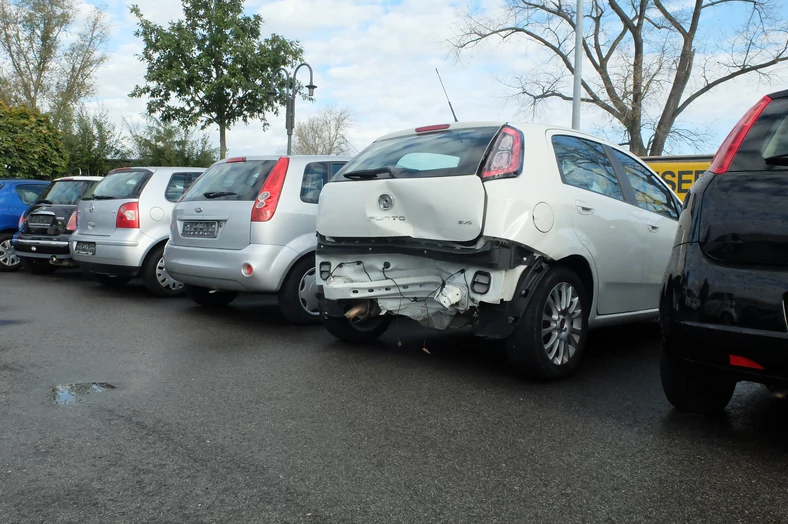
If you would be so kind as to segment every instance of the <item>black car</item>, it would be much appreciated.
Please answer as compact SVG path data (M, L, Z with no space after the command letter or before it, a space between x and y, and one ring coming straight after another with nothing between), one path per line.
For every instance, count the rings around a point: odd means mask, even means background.
M19 231L12 240L16 253L25 268L34 273L46 273L54 271L59 267L73 265L69 248L69 237L76 228L76 212L78 203L85 193L94 187L103 178L90 176L77 176L56 179L40 194L34 205L23 214L20 223Z
M720 147L709 168L690 190L681 215L673 250L666 272L660 305L662 332L661 376L664 391L670 403L681 410L704 413L724 410L731 398L738 381L754 381L778 390L788 387L788 89L764 97L744 115Z

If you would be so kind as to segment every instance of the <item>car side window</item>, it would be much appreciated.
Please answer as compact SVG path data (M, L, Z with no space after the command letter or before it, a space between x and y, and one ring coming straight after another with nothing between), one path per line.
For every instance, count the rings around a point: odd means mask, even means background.
M179 172L171 174L172 175L165 190L165 196L168 201L176 202L183 194L199 177L203 173L199 172Z
M611 162L601 145L591 141L575 137L557 135L552 137L552 142L562 178L565 184L604 195L624 202L623 192Z
M328 164L324 162L313 162L306 165L303 176L300 193L300 197L303 202L317 204L323 187L328 180L329 174Z
M331 163L331 171L330 176L333 178L334 175L344 166L346 162L339 162L341 163L334 162L336 163Z
M621 164L625 174L633 189L637 206L645 210L656 213L676 221L679 216L675 199L667 188L660 183L657 176L634 159L619 151L614 151L615 156Z
M39 195L48 187L44 184L18 184L15 189L17 194L25 205L32 205L37 200Z

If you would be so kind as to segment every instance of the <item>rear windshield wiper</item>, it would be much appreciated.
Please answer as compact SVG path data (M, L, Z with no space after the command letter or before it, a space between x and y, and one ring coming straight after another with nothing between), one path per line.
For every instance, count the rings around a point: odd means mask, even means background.
M101 200L115 199L116 197L105 195L93 195L92 199Z
M380 174L388 174L390 178L396 178L393 171L390 167L381 167L377 168L371 169L353 171L346 173L345 172L343 176L346 178L351 179L357 178L358 179L370 178L368 179L376 178Z
M40 200L36 203L43 204L53 204L53 202L49 200L45 199L41 199L43 200Z
M769 157L765 157L764 160L766 164L775 165L788 165L788 153L784 153L782 154L774 155Z
M202 195L206 198L211 199L222 197L225 196L234 196L238 194L234 192L224 191L213 191L211 192L207 192Z

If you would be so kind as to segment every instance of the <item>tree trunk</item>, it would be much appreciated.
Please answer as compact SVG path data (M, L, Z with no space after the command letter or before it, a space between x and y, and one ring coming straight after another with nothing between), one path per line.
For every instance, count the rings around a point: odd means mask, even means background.
M226 158L226 125L223 123L219 123L220 143L220 159Z
M627 130L629 137L629 144L630 152L638 156L645 156L647 152L643 140L641 126L641 118L636 118L635 120L627 125Z

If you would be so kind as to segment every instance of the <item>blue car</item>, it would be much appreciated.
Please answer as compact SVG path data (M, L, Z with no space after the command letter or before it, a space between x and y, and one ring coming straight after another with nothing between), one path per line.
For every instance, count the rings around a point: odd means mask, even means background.
M18 228L21 215L36 201L38 197L48 186L51 182L38 180L0 179L0 272L14 271L20 268L21 263L19 258L16 254L12 244L12 239Z

